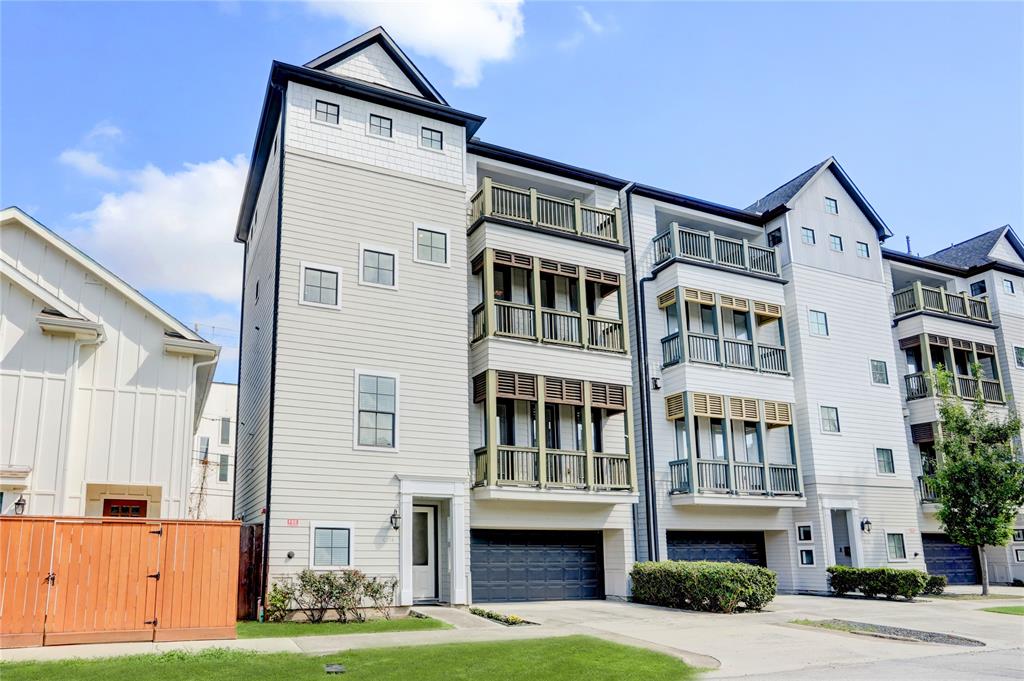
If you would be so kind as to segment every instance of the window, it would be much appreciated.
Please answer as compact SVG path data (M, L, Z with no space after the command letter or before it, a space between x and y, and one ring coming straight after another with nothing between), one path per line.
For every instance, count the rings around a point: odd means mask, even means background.
M684 460L689 458L689 440L687 432L686 419L676 419L674 422L676 450L676 458L680 460Z
M315 101L314 119L318 121L334 124L339 124L339 105L319 100Z
M1003 286L1004 292L1008 294L1013 295L1015 292L1014 282L1009 279L1003 279Z
M714 308L710 306L706 306L702 305L700 308L701 332L706 335L717 335L716 322Z
M415 247L415 260L424 263L442 265L448 265L448 234L447 230L430 229L416 226L415 231L416 242Z
M396 284L396 269L395 254L383 251L366 248L361 251L361 276L360 283L393 288Z
M1016 562L1020 563L1024 563L1024 549L1018 548L1015 551L1015 558Z
M254 302L258 302L259 300L259 280L256 280L255 285L254 298Z
M896 474L895 473L893 454L892 449L882 448L876 448L876 464L878 473L888 475Z
M1017 528L1013 530L1012 540L1015 542L1024 542L1024 529Z
M885 361L877 360L870 360L871 372L871 377L872 383L880 385L888 385L889 381L887 371L887 365Z
M305 304L329 307L340 307L340 270L319 265L315 266L302 264L301 302Z
M205 436L200 436L199 441L199 452L203 461L207 461L209 454L209 437Z
M810 332L812 335L826 337L829 335L827 315L824 311L809 310L809 320Z
M744 423L743 429L744 443L743 447L745 459L744 462L749 463L760 463L761 458L759 437L757 425L750 423Z
M843 252L843 245L842 238L839 236L834 234L830 234L830 250L837 252Z
M230 429L231 421L229 417L222 417L220 420L220 444L230 444Z
M825 197L825 207L826 213L837 215L839 213L837 200L829 197Z
M226 454L219 455L218 476L218 482L226 482L228 479L228 455Z
M369 132L373 135L390 138L392 137L392 119L374 114L371 114L369 121Z
M353 531L351 527L343 526L311 525L310 567L324 569L344 567L349 567L353 565L352 547L353 543Z
M443 150L443 132L424 127L421 130L421 145L426 148L438 150Z
M813 549L800 549L799 555L800 561L800 565L805 567L814 566L815 562Z
M983 295L987 293L987 288L986 283L983 279L979 281L973 282L970 285L970 292L972 296L979 296Z
M1016 365L1019 368L1024 368L1024 347L1014 346L1014 353Z
M777 228L768 233L767 238L768 247L772 247L776 246L782 242L782 233L781 228Z
M866 258L870 258L870 250L868 244L863 242L857 242L857 253L859 257Z
M801 239L802 243L809 245L813 245L816 243L814 230L806 227L801 227Z
M840 428L839 417L837 408L829 406L820 406L821 427L823 432L828 433L840 433Z
M396 381L395 377L368 375L358 375L358 444L362 446L389 448L395 448L396 394Z
M805 525L797 525L797 542L813 542L811 525L807 524Z
M907 559L905 546L904 535L901 533L886 533L887 543L888 557L890 561L903 561Z

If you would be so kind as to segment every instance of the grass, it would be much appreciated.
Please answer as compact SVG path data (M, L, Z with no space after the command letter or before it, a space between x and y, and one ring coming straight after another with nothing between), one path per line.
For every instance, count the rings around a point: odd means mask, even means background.
M1012 615L1024 616L1024 606L998 606L996 607L984 608L983 611Z
M271 622L241 621L237 623L237 635L239 639L312 636L319 635L358 634L371 633L416 631L452 628L448 624L436 619L424 617L406 617L389 620L375 619L360 622L351 622L345 623L334 621L317 623L301 622Z
M191 681L196 679L223 681L250 681L254 679L325 680L324 663L339 663L346 666L345 681L387 681L413 679L420 681L504 681L510 679L525 681L683 681L696 678L696 671L675 658L659 653L583 636L531 640L354 650L320 657L288 653L260 654L247 651L212 649L193 654L180 651L158 655L146 655L96 660L75 660L35 663L0 663L0 675L6 681L51 681L55 679L75 679L79 681Z
M982 596L979 592L978 594L952 593L945 593L938 595L924 595L923 598L928 599L935 598L953 600L1000 600L1023 599L1024 595L1012 594L990 594L987 596Z

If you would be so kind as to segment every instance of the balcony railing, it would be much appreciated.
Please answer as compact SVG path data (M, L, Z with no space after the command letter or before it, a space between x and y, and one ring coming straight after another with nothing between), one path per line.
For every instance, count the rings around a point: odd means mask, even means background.
M546 472L548 485L557 486L562 486L574 488L582 488L586 486L586 453L579 451L549 450L546 456Z
M784 347L771 345L758 345L759 359L759 366L762 371L770 373L788 374L788 364L787 353Z
M496 470L496 481L499 486L547 487L569 489L587 489L587 455L584 451L568 450L545 450L545 475L541 478L539 464L540 449L533 447L523 447L499 445L497 449ZM592 481L589 488L597 490L630 490L632 486L629 454L593 453L592 458ZM485 485L487 481L487 448L483 447L475 451L475 481L477 485Z
M730 485L729 462L724 460L706 460L696 459L696 467L698 483L696 492L725 493L748 495L802 495L797 466L793 464L770 464L739 462L732 462L732 471L733 481ZM690 462L686 460L670 461L670 491L674 494L688 494L693 493L690 482Z
M742 368L755 369L756 367L754 356L753 342L728 338L723 340L725 363L728 366Z
M743 271L779 277L779 260L777 250L755 245L744 239L736 239L717 235L711 231L705 232L679 226L675 223L670 223L670 230L655 237L653 241L654 260L656 265L676 257L686 259L710 263Z
M687 333L689 357L691 361L716 364L720 363L718 338L716 336L696 333Z
M623 329L621 321L594 317L589 317L588 339L590 347L610 351L622 351L624 348Z
M576 345L581 345L580 324L580 317L579 313L563 312L554 310L542 309L542 331L544 340L552 342Z
M937 501L938 497L930 483L928 476L918 476L918 489L921 503L934 503Z
M991 321L989 305L986 298L970 296L966 293L953 293L941 288L924 286L918 281L911 286L896 291L892 294L895 316L900 316L914 312L927 311L939 313L950 316L987 322Z
M697 471L698 489L701 491L728 492L730 490L729 479L729 466L727 461L709 460L703 460L697 459Z
M682 334L677 332L661 338L662 354L662 366L667 367L680 363L687 359L693 362L709 364L723 364L729 367L755 370L760 369L763 373L788 374L788 361L786 349L782 346L768 345L759 345L755 347L753 342L739 339L725 338L707 334L693 333L686 333L688 352L684 356Z
M535 311L532 306L514 303L495 301L495 318L496 334L524 338L534 338L536 331L534 317Z
M661 339L663 358L663 366L667 367L681 362L683 358L680 334L676 332Z
M969 400L975 399L980 388L984 401L992 403L1004 403L1000 380L984 379L979 380L969 376L955 375L953 382L954 395ZM923 372L917 372L904 376L906 396L908 401L935 396L930 376Z
M496 217L559 231L616 243L621 243L620 215L618 209L603 209L583 204L580 199L567 200L538 193L535 189L526 189L494 183L489 177L484 177L480 188L471 199L473 221L481 217Z
M595 454L593 458L594 476L593 484L596 488L620 490L628 490L631 486L629 470L629 457L625 455L617 455Z

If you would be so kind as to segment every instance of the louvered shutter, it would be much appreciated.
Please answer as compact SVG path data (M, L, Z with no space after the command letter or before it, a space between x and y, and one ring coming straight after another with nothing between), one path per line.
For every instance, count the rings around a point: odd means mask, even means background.
M544 391L545 401L555 403L578 405L583 405L583 390L582 381L550 377L545 377L545 386Z
M473 378L473 400L475 403L482 402L486 399L486 373L481 373Z
M792 419L791 406L789 403L765 400L762 404L764 412L764 419L766 424L775 425L792 425Z
M666 418L669 420L675 420L685 418L685 406L683 393L675 393L664 397Z
M625 386L601 383L591 383L591 402L593 406L618 410L626 408L626 391Z
M745 312L749 310L749 302L745 299L723 294L719 294L719 302L721 307Z
M725 418L725 411L724 398L720 395L701 393L691 393L691 398L693 401L693 412L695 416L703 416L711 418Z
M915 443L925 443L934 442L935 438L933 423L929 422L927 423L911 424L910 429L911 429L912 441Z
M715 301L715 293L693 288L684 288L684 299L690 302L694 302L706 305L714 305Z
M777 304L760 301L753 301L754 312L759 316L773 318L782 318L782 306Z
M665 308L677 303L677 289L674 288L657 295L657 303L659 308Z
M729 411L731 419L745 421L759 421L759 414L758 403L756 399L736 397L729 397Z

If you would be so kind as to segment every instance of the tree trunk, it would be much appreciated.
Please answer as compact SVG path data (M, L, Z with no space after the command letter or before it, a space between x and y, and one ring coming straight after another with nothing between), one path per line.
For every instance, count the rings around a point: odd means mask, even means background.
M982 584L982 596L989 596L989 576L986 555L984 546L977 546L980 564Z

